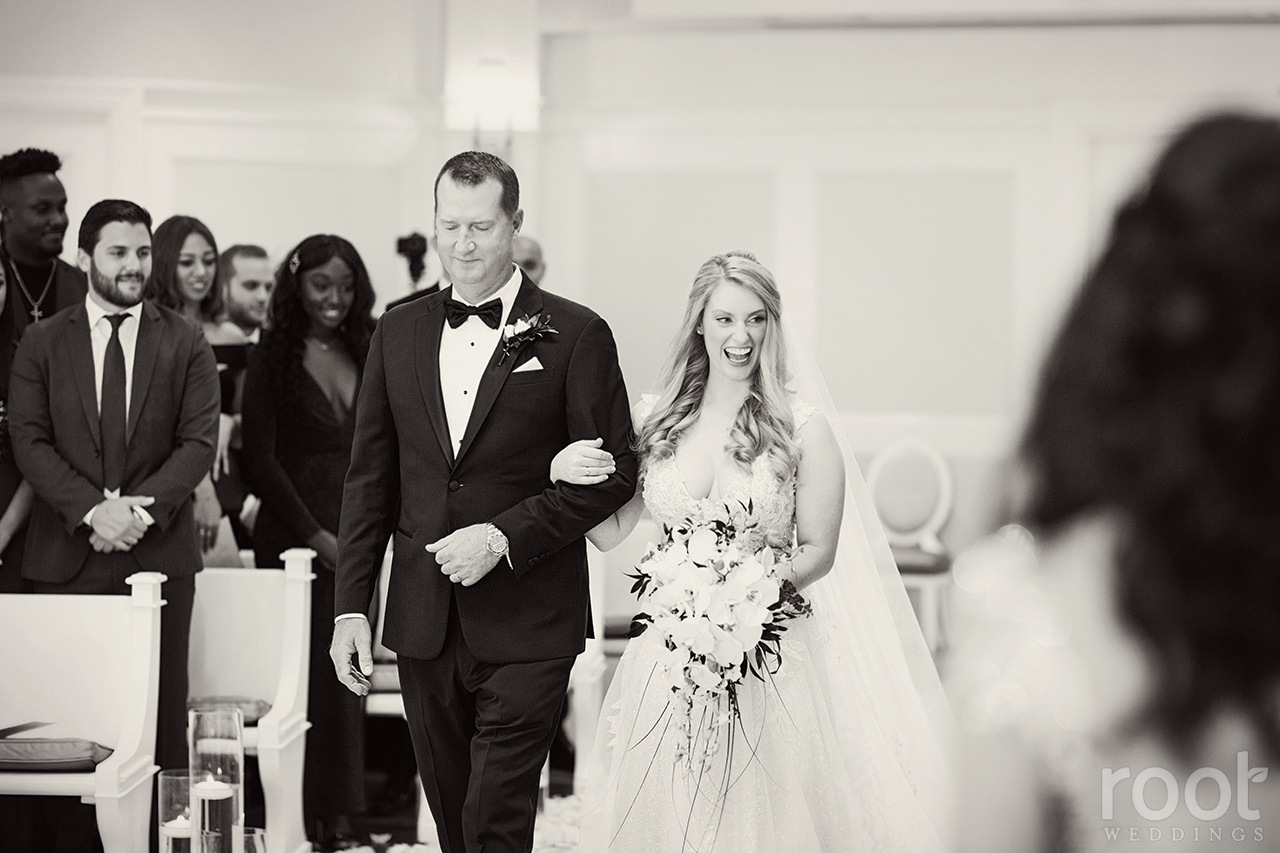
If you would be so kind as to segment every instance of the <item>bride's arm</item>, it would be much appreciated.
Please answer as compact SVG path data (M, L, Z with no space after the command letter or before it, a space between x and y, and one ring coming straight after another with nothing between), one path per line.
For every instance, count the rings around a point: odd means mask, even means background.
M612 471L612 456L600 448L600 439L576 441L562 449L552 461L550 476L553 482L563 481L578 484L593 485L604 481ZM601 551L609 551L625 540L634 529L643 511L642 487L638 485L633 497L612 515L587 533L587 539ZM634 431L639 432L643 420L642 403L637 403L632 410Z
M815 412L799 432L801 455L797 470L796 491L797 550L793 557L792 566L793 581L797 589L802 589L827 574L833 565L840 531L845 493L845 474L842 455L830 424L821 412Z

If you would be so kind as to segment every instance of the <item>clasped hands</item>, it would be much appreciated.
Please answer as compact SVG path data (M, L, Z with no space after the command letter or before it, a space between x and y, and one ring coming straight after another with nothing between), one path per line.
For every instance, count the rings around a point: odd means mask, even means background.
M92 529L89 541L96 552L105 553L129 550L137 544L145 534L148 526L134 511L133 507L146 507L155 503L154 497L144 496L122 496L118 498L108 498L96 507L90 520Z

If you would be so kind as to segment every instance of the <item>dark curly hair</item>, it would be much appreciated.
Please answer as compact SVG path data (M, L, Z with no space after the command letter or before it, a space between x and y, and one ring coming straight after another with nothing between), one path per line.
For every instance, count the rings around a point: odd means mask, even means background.
M1117 546L1115 592L1119 614L1148 647L1155 670L1154 697L1133 726L1154 728L1184 755L1191 755L1212 715L1228 707L1245 711L1275 757L1280 757L1280 734L1273 695L1280 677L1280 334L1280 121L1233 112L1205 117L1180 130L1158 159L1145 186L1117 210L1106 247L1087 276L1047 359L1021 448L1032 481L1024 516L1047 534L1086 514L1101 511L1118 517L1123 532Z
M62 163L58 155L47 150L32 148L24 148L0 157L0 182L33 174L55 174L61 169Z
M302 356L311 321L305 310L301 289L303 274L325 264L336 256L344 261L353 273L355 294L351 307L338 329L338 336L359 369L363 367L375 323L371 313L376 297L368 273L360 255L350 242L336 235L318 234L306 238L288 254L276 273L276 283L270 306L270 324L263 334L259 349L272 367L268 372L275 384L274 389L287 401L296 401L302 376Z
M179 258L186 239L193 233L199 234L207 241L215 257L218 253L216 242L210 230L198 218L182 215L176 215L167 219L156 228L152 240L152 268L143 296L182 314L184 307L184 301L178 289L177 273ZM218 266L215 262L209 291L200 303L199 310L202 319L207 322L216 322L221 319L224 309L224 300L219 280Z

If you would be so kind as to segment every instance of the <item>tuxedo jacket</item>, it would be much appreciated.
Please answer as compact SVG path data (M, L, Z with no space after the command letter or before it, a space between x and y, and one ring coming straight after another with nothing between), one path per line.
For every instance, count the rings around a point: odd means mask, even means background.
M637 484L628 401L611 331L603 319L585 307L541 290L524 275L510 317L546 316L557 333L532 341L504 360L500 342L481 376L469 422L455 458L448 430L439 377L439 352L448 290L426 296L382 315L375 330L359 396L352 459L345 483L340 525L336 613L368 613L388 537L394 533L394 553L383 632L383 643L401 655L430 660L442 651L451 603L455 600L464 640L477 659L492 663L525 662L571 656L581 652L592 629L584 534L629 500ZM470 524L494 523L508 537L510 553L473 587L452 584L424 546ZM553 456L571 441L600 437L618 469L605 483L591 487L550 483L549 468ZM540 369L519 369L536 359Z
M15 353L10 382L9 415L15 462L35 490L23 577L57 584L75 578L90 551L89 528L81 522L90 509L103 500L102 454L96 380L87 310L83 301L27 329ZM220 404L219 381L214 356L201 330L174 312L147 301L143 302L135 351L127 428L127 446L122 494L153 496L156 503L146 508L156 522L131 551L141 570L162 572L172 578L193 575L202 564L194 533L192 492L214 462Z

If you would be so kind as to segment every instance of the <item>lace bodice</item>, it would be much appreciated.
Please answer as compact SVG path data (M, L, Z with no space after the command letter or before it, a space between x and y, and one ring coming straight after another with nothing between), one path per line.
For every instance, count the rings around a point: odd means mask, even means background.
M743 471L724 485L719 495L699 499L691 495L673 456L669 456L648 466L643 486L644 501L653 519L660 525L672 526L689 518L716 511L726 504L734 514L751 509L750 517L765 544L777 547L793 544L795 527L795 471L791 472L785 480L779 481L765 457L755 459L749 472ZM792 410L796 432L800 430L815 410L812 405L795 400ZM642 395L641 412L646 418L656 399L653 395Z

